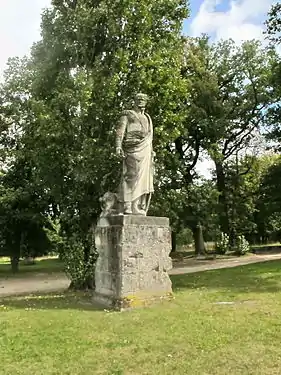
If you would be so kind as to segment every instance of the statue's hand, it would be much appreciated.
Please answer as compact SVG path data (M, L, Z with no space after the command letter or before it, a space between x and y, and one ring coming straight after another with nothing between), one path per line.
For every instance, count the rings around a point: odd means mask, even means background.
M121 147L117 147L116 150L116 155L121 157L124 158L124 153Z

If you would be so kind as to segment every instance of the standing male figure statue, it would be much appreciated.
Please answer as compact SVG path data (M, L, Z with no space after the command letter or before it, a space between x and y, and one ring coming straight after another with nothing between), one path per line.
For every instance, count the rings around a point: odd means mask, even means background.
M133 109L124 111L121 116L116 131L116 153L123 158L123 168L121 180L117 194L117 199L123 208L124 215L146 215L149 207L151 196L153 192L153 162L154 154L152 145L153 135L153 127L151 118L145 111L146 104L148 99L147 95L139 93L135 96Z

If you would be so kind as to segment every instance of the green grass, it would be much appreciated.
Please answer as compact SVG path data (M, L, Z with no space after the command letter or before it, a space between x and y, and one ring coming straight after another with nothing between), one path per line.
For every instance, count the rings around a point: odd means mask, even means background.
M4 277L13 278L28 276L30 277L32 274L37 273L49 274L58 272L63 271L63 262L58 260L58 258L49 258L51 257L44 258L40 258L36 259L34 265L25 265L23 261L20 262L19 268L19 272L15 274L12 274L11 269L10 262L9 258L4 258L0 258L0 279Z
M264 263L187 275L173 276L175 300L151 308L120 313L101 311L92 306L88 294L56 294L22 297L5 298L0 301L0 348L1 358L0 375L39 375L138 374L177 374L208 375L212 374L257 375L280 374L281 362L280 332L281 326L281 260ZM234 304L216 304L219 302L230 302Z
M280 246L281 244L280 242L270 242L272 243L264 244L253 244L250 246L259 247L267 247L276 246Z

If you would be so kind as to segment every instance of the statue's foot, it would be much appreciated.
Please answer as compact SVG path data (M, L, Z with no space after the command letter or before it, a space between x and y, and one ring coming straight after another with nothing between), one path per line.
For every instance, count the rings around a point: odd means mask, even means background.
M125 210L124 213L124 215L132 215L133 214L132 211L129 210Z
M136 209L136 207L133 211L133 215L146 216L146 211L142 209Z
M132 204L128 203L125 203L124 208L124 215L132 215L133 211L132 213Z

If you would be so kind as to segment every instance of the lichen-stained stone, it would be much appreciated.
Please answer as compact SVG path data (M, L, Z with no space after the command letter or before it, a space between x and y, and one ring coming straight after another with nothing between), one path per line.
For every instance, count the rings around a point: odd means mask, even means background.
M99 255L96 265L95 276L96 289L94 297L94 300L108 308L121 310L145 306L149 305L161 299L172 297L172 285L169 277L168 272L172 267L172 262L169 256L171 249L171 236L168 218L158 217L127 215L116 215L100 219L96 228L95 238L95 242Z

